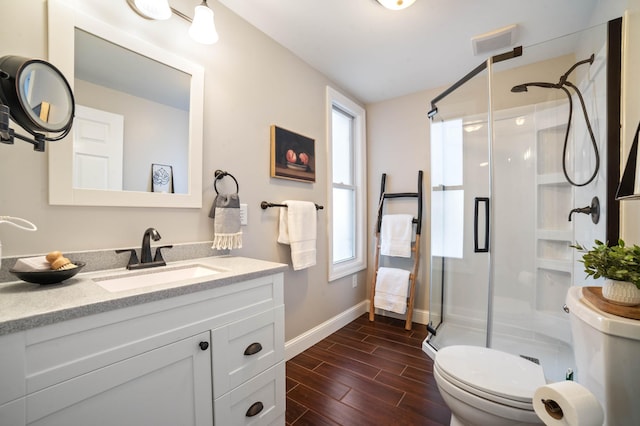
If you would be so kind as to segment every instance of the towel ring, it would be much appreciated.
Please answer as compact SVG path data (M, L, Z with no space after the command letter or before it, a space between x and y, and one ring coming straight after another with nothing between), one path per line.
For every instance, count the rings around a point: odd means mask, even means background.
M216 194L219 194L217 187L217 182L226 176L227 176L231 177L234 181L236 185L236 193L239 193L239 186L238 182L234 176L229 173L225 171L220 170L216 170L214 173L215 178L214 183L214 188L216 192Z

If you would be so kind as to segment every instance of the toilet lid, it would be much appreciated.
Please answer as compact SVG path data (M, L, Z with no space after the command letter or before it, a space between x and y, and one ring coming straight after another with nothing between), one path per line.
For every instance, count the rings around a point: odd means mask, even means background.
M535 390L546 383L542 367L524 358L496 350L477 346L456 345L443 348L436 353L435 366L446 379L472 393L508 405L531 409L532 399Z

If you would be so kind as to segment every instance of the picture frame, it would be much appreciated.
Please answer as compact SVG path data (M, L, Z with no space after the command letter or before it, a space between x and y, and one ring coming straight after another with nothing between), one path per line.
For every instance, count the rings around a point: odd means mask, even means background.
M171 165L160 164L156 163L152 163L151 179L152 181L152 192L169 193L174 193L173 176L173 170Z
M315 140L272 124L270 130L271 138L271 177L287 179L311 183L316 182L315 149Z

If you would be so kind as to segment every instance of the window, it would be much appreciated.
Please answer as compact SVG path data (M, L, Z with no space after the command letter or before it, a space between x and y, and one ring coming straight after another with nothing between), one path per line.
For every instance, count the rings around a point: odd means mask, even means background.
M431 249L431 256L437 256L459 258L463 258L464 204L463 173L463 123L461 119L431 123Z
M365 140L365 113L364 109L332 88L327 87L327 103L328 139L327 143L328 155L328 176L330 177L328 223L330 241L328 245L330 262L329 281L366 269L366 233L366 216L365 212L366 200L366 172L365 163L366 159Z

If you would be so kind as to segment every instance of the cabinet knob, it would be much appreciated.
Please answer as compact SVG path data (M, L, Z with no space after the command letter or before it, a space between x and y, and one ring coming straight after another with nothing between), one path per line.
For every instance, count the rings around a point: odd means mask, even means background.
M205 349L206 351L209 347L209 342L205 341L203 341L199 343L199 345L200 349L204 351Z
M262 402L258 401L259 402L256 402L250 406L246 413L246 417L251 417L255 416L260 413L263 409L264 407Z

